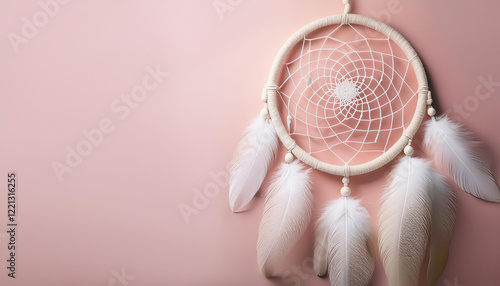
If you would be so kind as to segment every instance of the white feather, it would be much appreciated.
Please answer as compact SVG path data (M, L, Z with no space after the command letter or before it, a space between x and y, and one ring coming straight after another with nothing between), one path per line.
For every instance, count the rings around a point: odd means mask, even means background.
M325 276L328 272L328 249L329 225L326 224L327 220L322 218L326 216L329 209L328 207L316 224L315 235L314 252L314 256L313 263L315 273L319 276Z
M391 181L384 198L380 214L380 227L379 244L382 260L389 282L389 286L417 286L419 273L426 251L430 227L431 211L430 183L432 178L432 171L429 163L423 159L404 156L397 164L391 173Z
M445 177L434 171L432 181L432 215L431 230L430 249L429 262L427 272L427 280L430 286L435 285L442 273L443 273L447 263L450 241L455 221L456 201L455 195L447 182Z
M268 120L258 117L247 129L243 139L240 143L236 159L231 171L229 189L229 199L230 207L233 212L238 211L249 203L261 186L266 176L270 164L278 147L278 141L276 133L272 125Z
M428 150L432 150L436 164L441 169L448 173L460 187L468 193L478 198L493 202L500 202L500 190L496 182L488 168L487 160L473 149L475 143L470 140L470 134L462 130L461 126L453 122L446 117L431 120L426 126L425 137L425 143Z
M283 163L275 176L271 185L266 199L263 217L260 225L257 249L257 254L259 267L262 273L268 277L276 274L276 268L282 261L295 244L300 238L310 223L312 203L311 184L309 170L305 171L300 162L297 160L289 164Z
M370 282L374 268L374 260L370 249L373 242L373 234L370 222L370 217L366 209L362 207L358 200L350 198L341 198L330 203L321 216L317 224L316 236L315 255L320 255L320 257L314 257L315 269L320 270L320 274L324 275L327 266L329 274L331 285L336 286L366 285Z

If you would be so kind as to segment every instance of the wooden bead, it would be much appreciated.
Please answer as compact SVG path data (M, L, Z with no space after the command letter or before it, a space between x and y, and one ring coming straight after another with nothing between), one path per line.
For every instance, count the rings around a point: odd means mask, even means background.
M260 116L265 119L268 119L269 117L269 113L267 109L265 108L263 108L260 112Z
M347 197L351 195L351 191L349 187L342 187L341 190L341 195L345 197Z
M261 97L261 101L265 103L267 102L267 94L263 94Z
M288 163L292 163L294 160L295 159L293 154L291 153L287 153L285 156L285 161Z
M436 112L436 110L432 107L430 107L427 112L430 117L435 116Z
M412 156L414 152L414 148L411 146L409 145L405 147L404 150L405 155L410 156Z

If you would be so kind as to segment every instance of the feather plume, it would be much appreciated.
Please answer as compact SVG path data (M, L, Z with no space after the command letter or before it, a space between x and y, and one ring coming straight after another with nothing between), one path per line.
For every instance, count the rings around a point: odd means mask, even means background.
M328 272L328 251L329 225L327 219L328 214L331 209L329 206L325 211L317 222L316 225L315 233L314 254L314 258L313 262L314 270L317 276L325 276Z
M236 159L231 171L229 189L229 201L231 210L235 212L246 206L255 195L259 189L266 176L270 164L278 147L278 141L276 133L270 121L261 117L257 117L247 129L243 139L240 143Z
M380 227L379 244L382 260L389 282L389 286L416 286L418 282L419 272L426 252L430 227L431 211L430 182L432 177L432 171L429 163L423 159L404 156L397 164L391 173L390 184L385 195L380 214Z
M283 163L275 176L271 185L266 199L263 217L260 225L257 249L257 254L259 267L262 273L268 277L274 275L277 267L300 238L310 223L312 203L311 184L309 170L305 171L300 162L297 160L289 164Z
M430 286L435 285L442 273L443 273L447 263L450 241L455 221L456 201L455 195L447 182L445 177L435 171L432 175L432 218L431 227L430 250L429 262L427 272L427 280Z
M488 168L487 161L483 156L473 150L476 143L470 140L470 134L463 131L461 126L453 122L445 116L434 120L427 123L425 134L425 143L428 150L432 150L436 164L440 169L448 173L461 188L468 193L476 197L488 201L500 203L500 190L496 182Z
M370 249L373 244L373 234L370 222L370 217L368 213L357 200L350 198L341 198L330 203L320 218L317 224L315 251L315 255L320 255L314 259L316 272L324 275L327 267L329 273L331 286L368 285L371 279L374 268L374 263L373 254Z

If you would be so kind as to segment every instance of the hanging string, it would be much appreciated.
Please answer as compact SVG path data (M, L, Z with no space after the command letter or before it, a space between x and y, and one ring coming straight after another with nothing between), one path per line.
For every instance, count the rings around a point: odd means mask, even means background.
M343 0L344 8L344 14L347 14L351 12L351 7L350 0Z

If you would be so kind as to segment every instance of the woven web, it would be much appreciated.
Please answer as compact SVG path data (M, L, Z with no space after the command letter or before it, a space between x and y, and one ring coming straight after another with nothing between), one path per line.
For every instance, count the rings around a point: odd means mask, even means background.
M386 36L363 26L351 25L337 25L323 28L308 35L290 51L281 69L278 84L279 102L284 123L292 137L302 149L320 160L338 165L355 165L374 159L389 149L401 136L404 129L410 122L415 110L417 95L416 78L409 60L398 46Z

